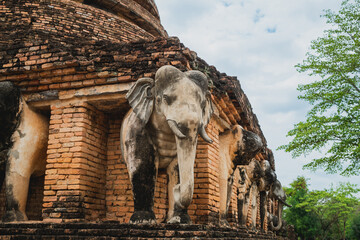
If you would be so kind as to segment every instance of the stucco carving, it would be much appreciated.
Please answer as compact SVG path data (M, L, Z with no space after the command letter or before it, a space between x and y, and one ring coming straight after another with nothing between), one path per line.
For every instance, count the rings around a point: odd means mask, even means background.
M192 71L182 72L173 66L163 66L156 72L155 81L149 78L142 78L135 83L126 96L132 108L124 118L121 130L121 148L128 170L133 191L135 210L130 220L131 223L155 223L155 216L153 211L155 182L158 169L166 169L169 176L168 188L169 202L168 223L191 223L190 218L186 211L192 200L194 185L194 164L198 133L206 142L213 142L204 130L213 112L207 77L199 71Z
M234 179L235 168L236 169L238 165L246 165L259 151L263 145L261 140L259 136L252 132L244 130L240 125L235 125L231 128L223 133L219 136L220 164L220 224L228 225L226 218L229 207Z
M0 189L5 179L6 202L5 213L2 220L6 222L28 220L25 212L30 178L33 175L41 175L45 173L46 157L46 153L48 138L48 128L49 124L48 119L30 108L22 98L19 89L10 82L0 82L0 127L1 125L0 152L1 163L0 170Z

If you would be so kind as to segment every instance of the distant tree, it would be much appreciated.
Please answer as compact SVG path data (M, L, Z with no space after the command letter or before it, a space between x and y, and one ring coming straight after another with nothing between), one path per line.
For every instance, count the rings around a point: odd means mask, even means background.
M346 184L341 184L336 188L331 187L330 189L310 191L309 192L307 180L303 177L299 177L291 184L291 188L284 188L288 196L288 202L293 206L284 210L285 215L284 218L288 223L294 225L295 231L301 239L345 239L351 225L356 229L356 223L350 225L349 221L352 217L354 212L359 206L359 199L355 196L359 191L356 185Z
M354 185L348 183L346 184L340 184L340 187L321 190L317 190L310 192L308 196L304 200L298 207L303 208L308 212L315 214L320 224L320 228L318 234L318 239L346 239L347 222L351 219L353 211L358 207L359 201L355 195L360 190Z
M347 239L353 240L357 240L360 239L360 209L357 210L359 211L356 211L349 225L349 227L347 233Z
M293 130L288 132L288 136L294 137L290 143L278 148L292 153L293 158L306 155L315 150L325 150L326 154L304 166L306 168L314 170L322 168L329 173L334 173L338 172L342 175L359 175L360 171L360 19L360 0L346 0L341 3L341 8L337 14L328 9L323 16L327 19L327 23L332 25L331 29L325 31L324 35L311 43L311 49L303 63L296 65L298 72L306 72L311 76L317 76L316 80L311 83L298 86L298 90L303 93L298 97L313 105L312 109L308 112L307 119L295 125Z
M287 202L293 207L284 209L284 218L287 223L293 225L296 233L300 239L315 239L317 235L320 230L320 221L314 213L307 211L305 207L300 206L305 200L309 194L309 191L307 181L303 176L300 176L290 184L291 187L285 189L286 194L288 198Z

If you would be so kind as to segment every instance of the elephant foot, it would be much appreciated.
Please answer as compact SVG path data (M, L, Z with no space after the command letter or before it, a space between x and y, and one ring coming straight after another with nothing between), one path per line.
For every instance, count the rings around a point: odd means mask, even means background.
M11 211L6 211L3 216L2 219L3 222L15 222L26 221L28 220L27 215L17 210L9 210Z
M189 215L188 214L186 209L182 209L182 210L174 212L174 216L171 218L170 219L167 223L172 224L191 224L192 222Z
M154 212L150 211L135 211L131 217L129 223L132 224L156 224L156 220Z

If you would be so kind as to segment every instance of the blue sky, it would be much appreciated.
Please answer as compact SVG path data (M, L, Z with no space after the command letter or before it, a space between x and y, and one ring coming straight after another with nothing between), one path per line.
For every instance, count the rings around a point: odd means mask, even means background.
M360 177L345 178L338 175L328 175L320 171L313 172L301 169L303 165L309 162L314 155L292 159L291 155L282 151L276 151L277 147L291 140L285 135L298 122L305 119L306 114L310 107L307 103L297 99L298 93L296 85L314 80L305 74L299 74L293 66L303 61L311 41L322 35L324 29L327 28L325 19L320 17L324 9L338 10L342 1L336 0L205 0L155 0L158 7L162 23L170 36L177 36L185 46L194 51L209 64L215 66L219 71L231 76L237 76L244 91L247 95L258 118L269 147L274 151L277 175L284 186L288 186L297 176L302 175L311 179L310 184L311 189L321 189L330 187L331 183L336 184L342 182L360 183Z

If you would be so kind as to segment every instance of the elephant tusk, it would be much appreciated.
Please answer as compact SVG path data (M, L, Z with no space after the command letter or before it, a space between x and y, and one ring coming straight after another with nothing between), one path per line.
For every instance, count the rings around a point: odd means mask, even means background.
M288 207L292 207L293 206L287 203L281 198L277 196L274 197L283 204Z
M207 142L211 144L212 142L213 144L213 141L207 134L203 125L200 127L200 129L199 133L202 138Z
M293 206L283 201L282 202L283 204L288 207L292 207Z
M173 132L178 138L185 138L186 136L182 133L178 127L176 122L173 120L167 120L168 124L170 128Z

